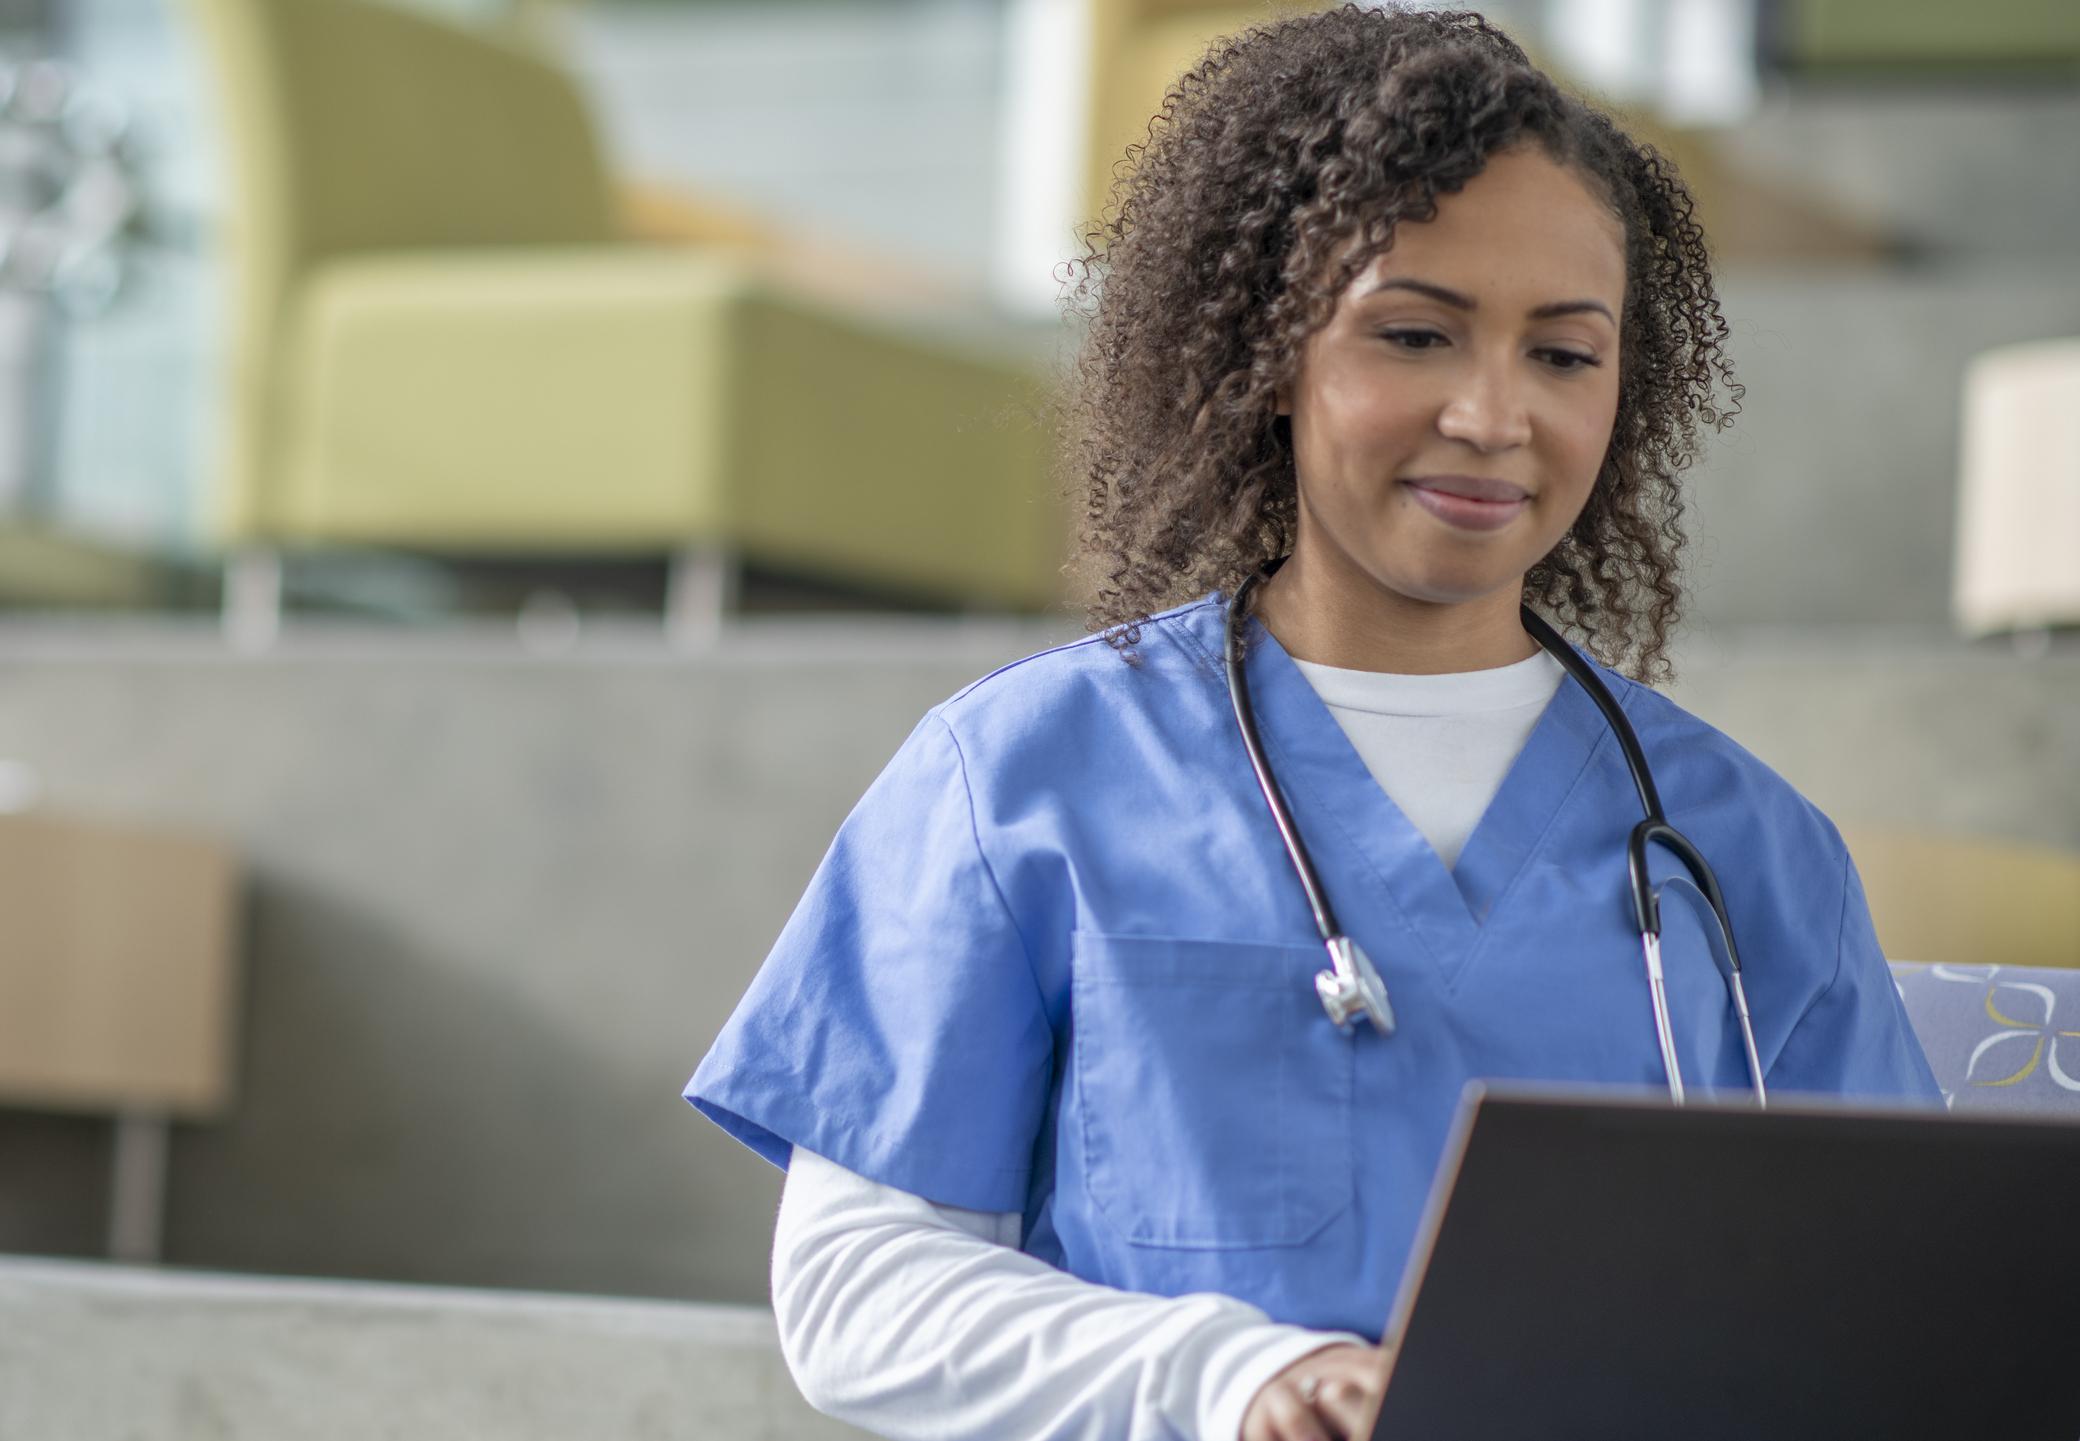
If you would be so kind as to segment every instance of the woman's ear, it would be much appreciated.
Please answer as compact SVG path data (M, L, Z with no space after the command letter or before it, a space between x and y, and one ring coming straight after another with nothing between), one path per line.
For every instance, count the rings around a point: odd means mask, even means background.
M1290 389L1287 385L1281 384L1274 389L1275 405L1274 415L1284 417L1291 417Z

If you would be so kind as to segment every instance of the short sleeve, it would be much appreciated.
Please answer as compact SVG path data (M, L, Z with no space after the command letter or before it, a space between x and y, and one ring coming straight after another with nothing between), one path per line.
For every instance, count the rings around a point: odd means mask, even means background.
M1791 1031L1766 1079L1773 1088L1868 1098L1906 1098L1940 1103L1941 1095L1878 941L1860 878L1845 848L1841 860L1843 881L1835 975Z
M1024 1210L1034 1148L1052 1074L1052 1037L1034 974L1017 926L981 851L963 755L944 719L936 711L923 720L846 819L756 978L686 1087L685 1098L742 1143L783 1169L797 1144L860 1175L946 1205L995 1212Z

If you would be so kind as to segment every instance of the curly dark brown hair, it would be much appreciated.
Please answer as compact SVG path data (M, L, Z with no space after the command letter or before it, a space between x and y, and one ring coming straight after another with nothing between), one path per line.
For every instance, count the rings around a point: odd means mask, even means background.
M1104 215L1082 238L1085 253L1066 268L1064 306L1089 324L1066 389L1063 462L1082 509L1079 563L1090 577L1089 624L1130 655L1150 614L1213 589L1225 592L1293 543L1298 498L1289 422L1276 414L1277 390L1294 376L1305 340L1327 321L1354 275L1391 244L1397 222L1432 219L1438 196L1461 190L1498 150L1530 140L1581 175L1623 223L1627 249L1618 406L1608 451L1580 519L1526 577L1525 596L1605 661L1652 682L1670 675L1665 648L1683 602L1676 561L1684 539L1678 475L1696 457L1699 421L1722 429L1738 411L1742 390L1722 349L1726 333L1692 196L1667 160L1533 66L1520 47L1477 14L1346 7L1273 20L1219 43L1168 92L1143 143L1128 147Z

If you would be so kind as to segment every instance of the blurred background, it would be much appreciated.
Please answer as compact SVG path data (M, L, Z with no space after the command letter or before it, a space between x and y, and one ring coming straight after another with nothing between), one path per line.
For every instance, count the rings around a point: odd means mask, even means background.
M1208 42L1273 8L1176 0L0 0L0 1252L264 1273L761 1304L776 1175L697 1118L677 1095L853 802L925 708L1001 662L1081 632L1064 576L1069 517L1051 482L1047 396L1077 337L1058 311L1058 266L1165 86ZM1889 953L1904 960L2080 965L2080 5L2036 0L1499 0L1486 8L1561 78L1604 99L1680 164L1714 243L1745 409L1691 475L1692 599L1673 693L1798 783L1850 833Z

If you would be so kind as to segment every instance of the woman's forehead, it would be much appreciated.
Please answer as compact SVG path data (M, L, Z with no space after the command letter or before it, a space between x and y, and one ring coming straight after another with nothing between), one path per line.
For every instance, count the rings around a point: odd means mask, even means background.
M1576 173L1535 153L1505 152L1458 191L1440 195L1432 219L1398 221L1390 247L1370 257L1353 276L1344 298L1353 299L1379 292L1386 281L1414 278L1477 301L1487 297L1499 304L1529 308L1557 299L1593 298L1616 308L1626 283L1624 225Z

